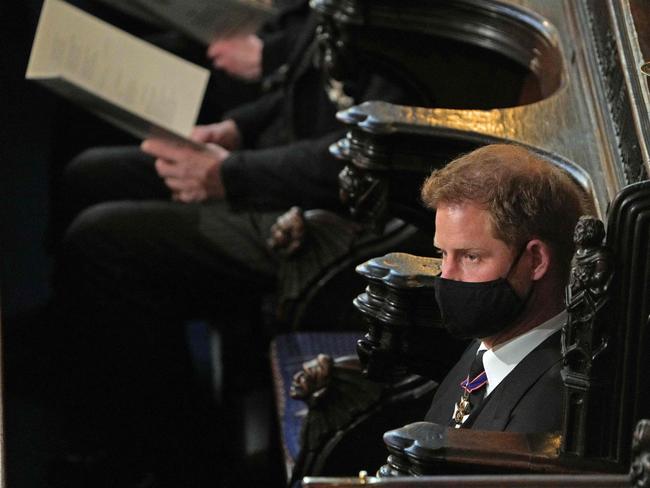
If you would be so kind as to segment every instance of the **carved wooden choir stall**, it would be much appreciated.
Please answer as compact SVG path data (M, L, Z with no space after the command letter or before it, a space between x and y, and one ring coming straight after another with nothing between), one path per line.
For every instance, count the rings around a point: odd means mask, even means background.
M380 231L396 217L432 235L433 216L418 204L419 188L426 174L462 153L492 142L520 143L568 172L594 201L598 218L582 218L575 231L576 248L566 298L569 319L563 330L565 421L563 432L531 435L461 430L420 422L435 386L463 349L441 329L431 283L438 270L436 258L394 253L371 259L358 267L367 289L353 301L366 322L366 335L282 335L272 346L281 428L290 480L303 479L303 487L354 486L371 481L367 478L325 479L313 475L354 475L359 469L379 470L377 482L389 486L606 486L648 486L649 405L650 327L650 113L649 81L639 67L650 58L650 14L642 0L456 0L443 1L389 0L312 0L312 5L322 16L320 35L333 89L360 66L385 73L421 95L427 107L401 106L369 101L338 113L349 133L330 150L348 164L340 176L341 195L356 225ZM306 400L303 404L289 398L292 374L300 369L300 361L315 358L293 381L293 398ZM377 453L380 437L367 438L384 425L384 453ZM332 359L355 352L359 358Z

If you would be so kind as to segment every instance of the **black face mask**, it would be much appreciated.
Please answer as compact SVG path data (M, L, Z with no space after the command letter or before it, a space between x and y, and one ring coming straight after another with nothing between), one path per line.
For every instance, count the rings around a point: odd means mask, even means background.
M525 250L525 245L510 267L505 278L484 282L465 282L436 277L434 283L435 294L441 313L443 325L451 335L464 339L489 337L507 328L522 311L532 291L532 286L525 298L521 298L517 295L507 279Z

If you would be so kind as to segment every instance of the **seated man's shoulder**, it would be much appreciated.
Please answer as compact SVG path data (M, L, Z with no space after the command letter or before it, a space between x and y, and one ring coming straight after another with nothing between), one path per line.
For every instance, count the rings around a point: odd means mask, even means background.
M563 362L559 360L534 382L512 411L505 430L516 432L548 432L560 430L562 426L564 395L564 388L561 374Z

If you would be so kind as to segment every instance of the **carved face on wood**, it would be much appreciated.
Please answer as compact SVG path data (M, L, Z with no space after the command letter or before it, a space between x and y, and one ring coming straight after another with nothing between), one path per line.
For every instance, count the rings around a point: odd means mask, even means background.
M379 225L385 216L387 203L388 183L369 172L361 170L350 164L345 167L339 175L340 199L342 203L350 208L350 212L357 221L362 222L372 222Z
M590 216L582 216L577 223L574 232L574 241L577 247L597 246L601 244L604 237L604 226L601 221Z

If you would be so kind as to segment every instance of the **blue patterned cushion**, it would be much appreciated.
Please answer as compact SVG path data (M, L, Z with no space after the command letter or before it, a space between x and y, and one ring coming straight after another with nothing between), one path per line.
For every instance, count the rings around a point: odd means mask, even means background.
M274 386L283 447L287 469L290 473L300 449L300 429L308 407L302 401L294 400L288 395L294 373L301 370L303 363L314 358L320 353L324 353L334 357L356 355L356 342L363 334L359 332L304 332L283 335L276 337L271 346L271 358L274 380Z

